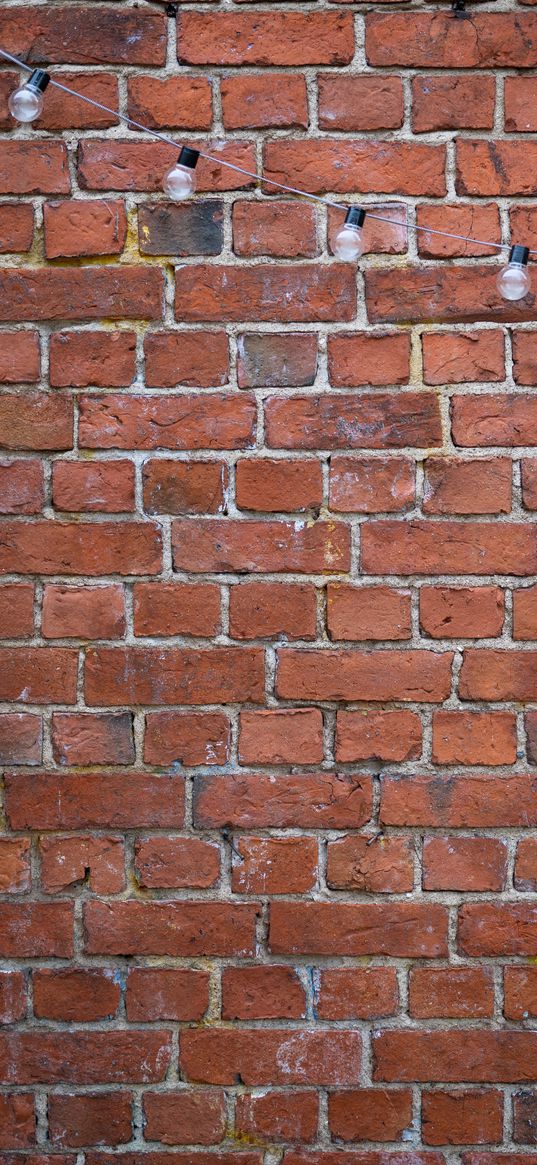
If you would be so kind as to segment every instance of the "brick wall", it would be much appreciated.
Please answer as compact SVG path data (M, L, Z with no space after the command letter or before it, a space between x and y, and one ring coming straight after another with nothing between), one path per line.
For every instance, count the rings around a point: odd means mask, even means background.
M366 220L366 257L359 269L333 260L331 246L342 212L261 195L248 180L207 161L199 165L200 196L186 205L166 204L160 183L177 152L50 88L37 126L14 130L5 108L18 71L0 72L0 239L6 262L0 275L0 758L4 773L4 832L0 841L0 1076L0 1145L7 1165L99 1165L218 1165L441 1165L444 1153L462 1153L464 1165L531 1162L537 1137L537 836L537 540L537 370L536 289L518 305L498 299L495 250L405 230L405 209L420 225L537 247L537 12L530 3L472 4L468 20L454 20L447 4L187 5L175 25L158 4L3 3L0 43L101 101L247 168L257 165L278 180L362 201L394 219L392 226Z

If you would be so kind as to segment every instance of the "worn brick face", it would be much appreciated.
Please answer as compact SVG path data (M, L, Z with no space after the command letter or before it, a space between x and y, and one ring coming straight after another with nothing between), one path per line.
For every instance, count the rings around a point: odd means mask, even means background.
M537 0L470 1L459 19L448 0L410 1L193 0L173 14L164 0L11 0L0 7L0 46L82 95L50 86L35 125L20 129L7 110L20 70L7 63L0 76L0 908L0 1155L3 1165L276 1165L493 1165L537 1165L537 840L537 275L522 301L502 300L495 279L514 242L537 250ZM173 203L161 186L183 143L201 151L195 198ZM351 263L338 260L336 241L348 205L364 205L363 256ZM174 141L161 141L121 122L122 113ZM286 185L327 198L300 200Z

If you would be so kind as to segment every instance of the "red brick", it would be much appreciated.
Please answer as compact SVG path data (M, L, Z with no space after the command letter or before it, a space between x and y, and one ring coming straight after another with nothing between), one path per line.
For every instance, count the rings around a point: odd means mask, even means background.
M473 257L482 258L488 255L498 256L498 248L479 241L485 239L497 243L501 243L501 232L498 208L496 204L471 205L442 203L441 205L423 205L416 208L416 223L421 228L417 235L418 255L428 258L446 259L456 257ZM423 335L424 341L436 337L437 333ZM469 340L475 333L464 333ZM484 379L496 379L496 376L485 376ZM447 232L446 235L433 233L434 231ZM491 333L486 333L492 339Z
M254 573L265 572L336 573L350 569L350 529L342 523L318 521L311 525L305 522L240 520L215 518L202 521L177 520L172 523L172 549L175 569L199 573L209 572Z
M211 12L182 12L177 22L178 58L181 64L222 65L296 66L314 64L348 64L352 58L354 50L354 38L352 16L346 13L274 11L261 13Z
M132 1022L145 1022L153 1020L194 1021L202 1018L207 1009L209 1001L209 977L205 971L178 968L168 969L147 967L131 969L128 976L126 990L126 1008L128 1020Z
M156 459L145 463L142 472L144 507L149 514L165 513L178 514L202 514L219 513L224 510L226 493L228 486L228 470L225 462L179 462L171 460Z
M85 949L87 954L100 954L194 956L252 956L254 952L255 924L257 910L256 905L203 901L142 901L90 902L85 904Z
M267 76L247 74L244 78L239 75L223 77L221 81L221 94L223 121L226 130L241 130L255 128L308 128L307 94L305 76L298 74L271 74Z
M395 76L341 76L330 74L319 74L318 81L319 124L321 130L368 131L399 128L402 124L404 112L402 80Z
M56 773L6 775L6 811L11 829L70 830L84 828L181 828L184 823L184 778L170 775L157 776L144 773L114 774L109 773L69 774Z
M362 231L363 253L400 254L408 250L407 208L403 203L389 202L368 204L366 218ZM345 211L334 206L328 206L328 241L330 253L335 254L335 239L344 222Z
M19 647L15 648L3 647L0 651L0 700L9 702L36 703L62 703L72 704L76 702L76 691L78 658L76 650L43 647L37 648Z
M347 333L328 337L328 362L330 382L334 387L353 387L361 385L379 385L404 384L408 382L410 374L410 347L409 336L404 334L370 335L366 333Z
M494 523L454 521L437 523L415 520L404 522L387 521L370 523L363 529L362 550L362 567L365 572L376 574L466 574L485 575L497 573L523 576L536 573L537 554L530 528L522 523Z
M246 582L231 587L229 594L230 633L233 638L240 639L267 638L314 639L316 631L316 594L312 584Z
M483 1144L500 1143L503 1135L503 1095L500 1091L484 1090L458 1090L451 1092L432 1092L424 1091L422 1097L422 1119L423 1139L426 1144L436 1145Z
M533 14L516 12L472 12L472 23L454 23L450 13L437 11L433 21L428 13L411 12L375 13L368 14L366 24L366 52L368 64L378 66L409 66L413 68L496 68L509 67L524 68L534 66L537 60L537 23Z
M532 838L524 838L517 843L514 877L515 889L534 892L537 885L537 848L535 842Z
M499 587L441 587L423 586L419 593L420 615L420 625L422 632L433 638L483 638L494 637L501 634L504 618L504 593Z
M413 853L411 843L403 838L394 837L350 835L327 843L327 885L333 889L343 889L368 893L408 893L412 891L414 882L413 871Z
M494 121L495 95L495 80L493 76L455 74L440 77L432 75L414 77L412 81L412 126L415 133L457 129L492 129Z
M417 1031L390 1030L377 1033L374 1042L374 1079L378 1081L412 1081L457 1083L463 1078L466 1082L505 1083L531 1079L534 1074L537 1041L531 1032L479 1030L466 1030L463 1042L460 1037L460 1031L451 1030ZM478 903L479 911L484 904Z
M235 1125L238 1136L248 1138L255 1137L280 1142L303 1142L310 1143L316 1140L318 1121L319 1099L313 1090L301 1092L274 1092L259 1096L244 1094L238 1096L235 1117Z
M189 635L200 637L208 637L217 633L220 625L220 595L219 588L213 584L167 583L138 583L134 585L134 630L136 636L166 636Z
M320 709L297 708L256 711L241 711L240 716L239 759L241 764L264 765L295 764L302 765L321 763L324 755L323 744L323 717Z
M81 139L78 148L78 182L82 190L129 192L161 192L163 177L177 159L177 150L166 144L161 145L152 140L124 141L109 139ZM202 191L222 191L246 188L253 185L253 180L220 164L220 160L212 161L201 159L197 174L197 190ZM249 172L255 172L255 156L253 146L247 141L226 142L218 151L217 158L231 163Z
M437 904L426 905L407 902L368 904L321 902L275 902L271 903L269 948L272 954L331 955L358 957L366 955L391 956L407 958L437 958L447 955L447 911Z
M30 843L28 839L1 838L0 843L0 892L4 894L19 893L29 890L31 886L30 853Z
M87 837L41 838L40 843L41 869L41 881L44 892L53 894L63 890L87 886L96 894L118 893L125 887L124 858L124 846L121 838L113 835L102 837Z
M315 888L317 880L318 845L316 839L308 837L292 838L240 837L234 841L233 852L232 889L234 893L266 895L305 893Z
M99 396L82 398L80 404L80 442L82 447L98 449L222 449L249 448L254 442L254 430L256 415L255 401L251 396L215 395L191 397L182 395L173 397Z
M361 1041L358 1032L339 1030L333 1031L214 1028L210 1030L184 1031L180 1056L180 1069L187 1080L217 1084L235 1084L238 1072L244 1085L293 1084L324 1085L333 1086L356 1083L359 1077Z
M32 245L34 234L34 219L33 206L26 204L6 203L1 204L0 211L0 253L18 252L23 253L29 251ZM25 333L15 333L22 337Z
M120 987L112 970L102 969L69 969L61 970L40 968L33 971L33 990L34 1012L38 1018L71 1022L90 1022L109 1018L116 1015L120 1000Z
M537 587L516 589L513 593L513 639L518 640L535 640L537 630Z
M446 968L413 967L409 977L409 1014L414 1018L434 1019L439 1018L470 1019L475 1018L492 1018L494 1007L494 983L491 969L471 966L454 966Z
M468 279L468 268L464 265L445 265L441 266L407 267L403 274L400 268L371 268L365 274L367 311L370 322L374 324L402 323L411 320L415 323L462 322L487 321L502 322L531 320L535 314L530 294L514 306L502 298L496 286L496 278L499 268L484 264L472 266L472 278Z
M0 514L29 514L38 513L42 510L44 503L44 490L43 467L37 460L25 460L9 461L0 459Z
M536 1144L535 1119L537 1096L536 1091L524 1091L513 1094L513 1138L515 1142L521 1142L527 1144Z
M67 152L65 144L57 141L37 140L23 141L5 140L1 142L0 155L0 194L70 194L71 185L67 162ZM5 270L3 278L12 295L16 287ZM27 318L24 313L20 317L17 313L5 315L3 311L1 319L14 319ZM15 276L15 270L10 275Z
M122 586L113 584L106 586L84 587L67 587L48 583L44 588L43 609L43 637L48 638L114 639L123 636L125 629L124 594Z
M156 1030L81 1030L74 1031L53 1031L41 1030L0 1033L0 1070L8 1083L25 1084L64 1084L149 1083L163 1080L167 1072L171 1056L171 1043L169 1032Z
M150 713L145 720L144 758L145 764L169 766L178 762L188 766L204 765L208 766L225 764L229 756L230 740L230 726L227 717L218 712L192 713L170 712Z
M420 758L422 746L422 732L420 719L415 713L408 711L377 711L365 710L363 711L337 711L336 746L336 760L344 762L355 762L364 760L401 761Z
M340 969L321 969L316 988L316 999L315 1008L317 1017L321 1020L341 1020L379 1018L392 1015L396 1012L398 1003L398 988L395 967L383 967L364 969L354 968Z
M134 871L138 883L141 887L150 889L183 888L205 889L217 883L220 873L220 852L217 845L197 838L156 838L140 837L135 844Z
M161 532L156 525L149 522L98 523L57 522L44 520L37 522L5 523L3 529L5 543L0 549L0 573L19 571L24 567L24 573L101 576L108 574L157 574L161 568L162 550Z
M268 447L290 449L380 449L405 447L409 445L430 447L441 444L441 428L438 402L434 394L409 392L388 395L380 394L361 396L358 411L356 395L332 395L285 398L273 397L265 404L266 440Z
M196 779L194 794L194 821L197 828L219 828L227 826L243 828L320 828L329 829L356 828L368 822L372 812L372 784L370 776L354 775L323 774L318 775L276 776L238 774L234 776L204 776Z
M29 1093L5 1093L0 1096L0 1150L28 1149L35 1146L36 1136L36 1117L34 1105L34 1097Z
M69 958L74 954L73 939L73 920L72 905L66 902L43 903L26 901L22 903L13 903L3 902L0 906L0 954L6 958L34 958L38 957L53 958ZM9 1073L4 1074L4 1082L27 1082L22 1080L17 1081ZM2 1058L1 1036L0 1034L0 1063Z
M48 259L76 256L120 254L124 248L127 228L127 221L124 202L108 200L95 200L87 201L77 200L67 201L45 203L44 212L45 253Z
M246 256L265 256L286 258L315 256L318 252L316 237L316 219L313 207L305 207L282 201L259 205L253 202L235 202L233 209L233 246L235 254Z
M52 746L55 763L72 766L81 766L115 764L119 765L132 764L135 758L132 717L130 713L111 714L107 713L94 714L80 713L72 714L54 713L52 719Z
M484 901L466 903L459 908L458 949L466 955L492 957L507 955L533 956L537 951L537 934L533 909L529 902L522 901L514 902Z
M239 322L252 320L257 323L276 319L281 322L320 323L334 320L344 322L354 318L356 303L356 293L354 276L350 265L337 264L277 265L267 263L241 267L234 266L194 264L176 269L175 315L178 320L189 322Z
M186 1144L213 1145L221 1142L225 1132L225 1098L223 1092L212 1090L182 1090L175 1092L170 1091L153 1093L147 1092L143 1096L144 1124L144 1136L147 1141L158 1141L169 1145Z
M514 241L518 242L519 238L528 238L528 244L532 249L535 247L537 227L537 221L535 211L535 207L530 204L519 204L511 207L509 217L511 236Z
M530 76L526 77L509 76L505 78L504 87L505 117L505 130L509 132L534 132L537 128L537 122L532 108L537 92L534 78Z
M42 753L42 726L41 717L24 713L1 713L0 718L0 764L14 764L35 765L41 763Z
M134 331L107 331L93 330L59 332L53 333L50 338L50 382L52 387L85 387L92 385L99 387L125 387L131 383L135 374L135 353L136 339Z
M0 331L0 383L5 384L34 383L39 380L40 366L39 339L36 331L28 329L23 331Z
M423 849L423 887L427 890L453 890L466 892L491 891L501 891L505 885L507 865L507 850L505 844L498 839L473 837L469 838L454 837L442 838L425 838Z
M425 145L421 143L394 141L376 142L370 139L348 139L335 141L329 138L317 138L314 142L306 140L280 140L266 144L264 172L265 177L317 193L328 191L347 194L355 192L406 195L441 196L445 194L445 147L441 145Z
M34 584L2 584L0 588L0 638L10 639L32 637L34 621Z
M9 40L11 51L22 55L30 64L47 63L88 63L88 44L92 45L91 62L102 63L163 65L165 60L166 21L163 15L146 9L137 14L118 5L108 6L102 5L88 7L82 20L77 5L67 4L60 9L50 4L36 8L30 5L4 11L0 25L0 36L3 41Z
M462 447L501 445L506 446L529 445L537 445L537 412L534 398L520 394L452 397L452 429L454 443Z
M136 704L177 704L263 702L264 663L262 650L254 648L215 647L209 650L173 648L168 649L128 647L115 649L102 648L88 649L86 656L86 703L91 704L117 706Z
M236 468L236 503L240 509L270 512L298 512L321 506L323 497L322 470L319 462L300 460L291 461L262 459L252 460L243 460L238 462Z
M405 640L411 638L411 597L409 592L400 591L394 588L378 586L357 587L346 584L333 583L327 586L327 625L331 640Z
M521 701L534 700L537 689L537 651L505 651L490 649L467 648L463 654L463 663L459 680L459 693L462 699L509 700Z
M212 87L209 79L201 76L173 76L165 78L148 75L129 76L128 83L128 113L130 117L149 127L156 129L166 128L210 130L212 122Z
M0 448L19 451L24 450L67 450L73 447L73 402L67 398L47 393L37 393L23 397L13 394L5 394L0 397Z
M271 333L243 333L239 335L237 346L237 380L239 388L256 387L297 387L314 384L317 370L317 337L311 333Z
M82 462L58 461L53 464L52 487L52 499L56 509L73 512L98 512L113 513L134 511L135 499L134 463L127 461L115 460L108 463L102 462Z
M506 1018L517 1021L534 1017L537 1013L537 967L507 966L504 969L504 1013Z
M79 1147L104 1143L112 1145L124 1144L132 1139L132 1094L112 1091L108 1093L60 1094L51 1094L48 1099L48 1116L49 1138L54 1146L71 1147Z
M412 1123L412 1094L410 1090L387 1090L362 1088L358 1091L343 1091L332 1094L329 1098L328 1118L331 1134L336 1138L345 1142L372 1141L377 1142L400 1141L404 1132Z
M291 1019L306 1018L306 1001L304 989L295 970L291 967L274 965L266 966L257 966L226 967L222 969L222 1016L224 1020Z
M509 712L490 712L438 711L433 713L433 730L432 757L433 763L444 765L456 764L471 765L496 765L513 764L516 759L516 716Z
M534 776L496 777L492 775L460 776L435 775L429 776L407 777L384 777L382 783L380 818L382 824L485 829L505 826L530 827L537 818L533 803Z
M513 375L516 384L534 386L537 375L537 333L521 330L514 330L512 335L513 357Z
M146 334L144 344L146 383L148 387L175 387L180 384L189 387L219 387L228 381L228 341L224 331L204 331L201 345L199 332L154 331Z
M456 186L458 194L473 196L478 195L506 196L535 194L537 186L531 175L535 157L537 157L535 143L531 141L499 140L491 141L460 139L457 144L456 151L457 177Z
M424 380L429 384L461 383L503 380L505 375L504 340L503 332L497 329L491 330L473 330L463 332L436 332L424 333L422 337L423 350Z
M19 971L2 971L0 975L0 1024L12 1024L24 1018L26 1013L26 981L23 973Z
M343 457L335 455L330 458L330 509L339 512L362 512L366 513L397 512L407 509L413 504L415 495L415 466L410 460L396 457L385 458L365 458Z
M416 700L439 703L447 697L450 687L451 655L419 651L362 651L339 648L328 651L291 649L278 651L277 694L281 699L365 701Z
M117 124L119 119L116 115L97 108L86 101L66 93L51 86L48 90L42 113L37 121L38 128L50 131L66 129L86 129L93 128L104 129ZM113 110L118 108L118 82L115 74L100 72L68 72L62 72L61 84Z
M0 319L5 320L100 320L104 317L111 319L161 319L162 309L163 275L157 268L126 266L90 265L90 266L4 269L0 276L0 290L1 296Z

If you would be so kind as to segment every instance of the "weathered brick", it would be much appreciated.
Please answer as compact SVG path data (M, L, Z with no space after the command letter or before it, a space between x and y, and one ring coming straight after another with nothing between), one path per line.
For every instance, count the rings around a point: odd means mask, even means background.
M530 395L514 394L463 396L452 398L452 431L454 443L462 447L485 447L493 445L513 446L537 444L537 412L534 399Z
M501 242L501 232L498 208L496 204L452 204L442 203L441 205L425 204L417 207L416 222L420 229L417 238L418 254L423 257L445 259L457 257L471 257L482 258L488 255L498 256L498 248L492 244ZM490 244L477 241L490 239Z
M320 508L323 497L322 468L317 461L297 460L293 461L261 459L253 460L242 459L236 465L236 502L239 509L270 512L289 512Z
M393 456L386 458L368 458L344 457L335 455L330 458L330 509L340 512L361 512L365 513L396 512L407 509L413 504L415 496L415 466L409 459Z
M366 333L346 333L330 337L328 344L328 362L330 382L335 387L353 387L363 385L379 385L404 384L408 382L410 373L410 349L409 336L397 334L375 335L371 336Z
M115 765L133 764L135 757L132 717L130 713L101 713L97 714L77 713L54 713L52 723L52 744L54 760L60 764L72 766Z
M165 1076L171 1057L170 1037L168 1032L153 1029L104 1031L79 1029L75 1031L55 1031L39 1030L0 1034L0 1066L7 1083L26 1084L70 1084L145 1083L161 1081Z
M473 838L452 837L425 839L423 850L423 886L425 890L488 891L501 891L505 885L507 866L507 850L505 844L496 838Z
M147 333L144 340L146 379L147 387L174 387L181 385L188 387L196 386L201 388L218 387L226 383L228 376L228 342L224 331L205 330L202 334L196 331L192 332L155 331Z
M104 702L112 706L127 704L204 704L250 701L256 703L263 701L263 652L257 648L216 647L200 651L194 649L168 648L165 653L157 648L128 647L124 648L89 648L86 654L86 703L100 705Z
M314 639L316 630L316 595L314 587L310 583L297 584L282 582L275 583L261 582L246 582L230 587L229 600L230 634L237 639L275 638L296 639Z
M264 176L273 180L298 186L314 193L321 193L327 190L345 194L352 193L358 188L363 193L440 196L445 194L445 146L394 141L378 143L369 139L337 141L319 138L312 142L305 140L270 142L265 148Z
M0 764L35 765L41 763L42 753L42 722L40 716L23 713L1 713L0 718Z
M315 764L323 761L323 721L320 709L276 709L240 713L239 758L241 764Z
M138 218L139 247L142 254L157 255L176 255L180 257L192 255L218 255L223 247L223 202L216 200L204 200L190 203L180 204L161 202L154 204L146 203L140 207Z
M237 370L238 384L240 388L277 386L282 387L298 387L314 384L317 368L317 337L311 333L241 333L238 339Z
M483 829L487 828L531 826L537 817L534 801L534 776L495 777L489 774L476 776L447 776L436 774L431 776L403 777L384 777L382 783L380 816L382 824Z
M410 1090L385 1090L364 1088L357 1091L341 1091L330 1096L328 1115L330 1129L333 1136L345 1142L374 1141L400 1141L404 1131L412 1122L412 1095Z
M128 113L130 117L151 128L197 129L202 130L210 129L212 118L212 89L210 80L203 76L173 76L165 78L143 74L130 76L128 80Z
M56 509L72 512L96 512L113 513L134 511L135 505L135 491L134 464L129 461L115 460L107 463L98 461L90 462L56 461L53 467L52 482L52 500Z
M316 988L316 1012L319 1019L332 1020L367 1019L393 1015L397 1009L398 999L398 989L395 969L391 967L383 967L364 969L354 968L322 969L318 974Z
M334 320L347 321L354 317L356 304L355 280L349 265L286 265L262 264L242 267L196 264L176 269L175 315L178 320L189 322L214 322L271 321L274 317L283 322L314 323Z
M33 207L27 204L7 203L0 205L0 253L16 252L23 253L30 250L34 234L34 218Z
M537 60L537 22L533 13L505 12L500 13L484 12L473 12L472 24L454 23L449 13L439 11L431 21L429 13L411 12L369 13L366 23L366 53L369 64L376 66L409 66L413 68L501 68L506 67L527 68L534 66Z
M36 7L28 5L4 11L0 23L0 35L3 41L8 41L12 52L22 54L30 64L80 63L86 65L88 61L88 43L92 45L91 63L102 63L162 65L165 59L165 20L163 15L147 10L139 14L118 6L89 6L82 16L76 5L66 4L59 8L51 4Z
M121 585L68 587L55 584L46 584L44 590L42 616L42 633L45 638L114 639L123 637L125 629L125 603L123 589Z
M351 835L328 843L327 852L327 884L331 889L350 890L365 893L408 893L412 891L414 882L413 871L413 860L411 843L404 838L360 837Z
M463 1144L492 1144L501 1142L503 1131L503 1096L501 1091L464 1089L451 1092L446 1091L422 1092L422 1114L423 1138L425 1143L434 1145Z
M495 93L495 80L493 76L456 74L444 76L415 76L412 81L412 121L413 129L416 133L456 129L491 129L494 121Z
M494 987L492 971L487 968L468 966L455 966L446 968L413 967L409 977L409 1014L414 1018L446 1018L463 1019L492 1017L494 1006Z
M125 888L125 861L123 840L119 837L118 836L92 837L42 838L40 842L41 872L41 881L44 892L52 894L73 889L87 885L95 893L109 894L117 893Z
M345 956L386 955L414 958L441 957L447 953L447 914L444 908L436 904L426 905L404 902L373 904L361 904L321 902L276 902L271 903L269 949L274 954L341 955Z
M61 451L71 449L73 444L73 402L66 397L49 393L36 393L24 397L14 394L5 394L0 397L0 448L11 450L56 450Z
M411 620L410 593L385 586L369 586L357 587L346 584L332 583L327 586L327 626L329 635L332 640L405 640L411 638Z
M367 823L372 813L372 778L361 774L354 776L322 773L318 775L274 776L240 774L229 776L204 776L196 779L194 793L194 820L197 827L208 828L220 828L227 826L245 828L355 828Z
M400 128L404 112L402 80L396 76L340 76L331 73L318 75L318 86L319 125L322 130L368 131Z
M0 331L0 383L5 384L34 383L39 380L40 366L39 341L37 332L32 329L18 331Z
M56 772L26 775L7 774L6 779L6 812L12 829L64 830L114 828L181 828L184 823L184 778L172 775L160 776L134 772L117 774L111 773L69 774Z
M311 525L286 521L263 521L212 518L203 521L175 520L172 526L172 546L175 570L187 569L194 573L207 572L257 573L261 572L336 573L350 568L350 530L342 523L318 521Z
M228 484L228 471L225 462L180 462L172 460L156 459L145 462L142 472L144 507L148 514L207 514L223 512L225 503L225 494Z
M177 159L177 150L166 144L161 145L152 140L124 141L109 139L81 139L78 148L78 179L80 187L84 190L128 192L161 192L163 177ZM219 160L211 161L201 159L197 175L197 190L213 192L251 187L253 180L228 168L220 166ZM246 141L229 141L219 152L219 157L249 172L255 172L255 157L253 147Z
M337 711L336 746L336 760L343 762L354 762L373 759L388 762L415 759L420 758L422 746L422 731L420 719L414 712L400 710L375 712L368 709L363 711Z
M462 1044L458 1030L415 1031L390 1030L376 1033L374 1041L374 1065L373 1078L377 1081L413 1081L458 1083L462 1076L466 1082L487 1083L524 1081L533 1077L537 1043L532 1032L477 1030L467 1030ZM479 911L485 905L480 902Z
M196 1143L202 1145L211 1145L220 1143L224 1136L225 1126L225 1112L224 1093L220 1091L198 1089L189 1091L183 1090L176 1092L146 1092L143 1099L144 1121L144 1135L147 1140L160 1142L169 1145Z
M222 969L222 1015L225 1020L296 1019L304 1018L306 1013L306 1001L304 989L296 971L292 967L272 965L268 966L252 965L253 966L227 967Z
M407 392L391 395L377 394L360 397L360 410L354 395L332 395L285 398L274 397L265 404L267 443L269 447L291 449L380 449L405 447L409 445L430 447L441 444L441 431L438 401L432 394Z
M0 585L0 639L9 639L24 638L32 635L34 623L34 584L6 584Z
M409 650L367 652L354 649L337 648L329 651L290 649L278 651L277 694L282 699L369 701L404 700L420 700L436 703L442 702L448 694L450 683L451 655Z
M419 607L420 627L425 634L433 638L480 638L495 637L501 633L504 619L504 594L501 589L494 586L464 587L424 586L420 588ZM517 596L524 592L515 592L515 602Z
M207 1009L209 998L209 978L206 972L181 968L165 969L142 967L134 968L129 972L126 989L126 1008L129 1021L144 1022L155 1020L193 1021L201 1019Z
M311 257L318 253L316 234L316 220L314 208L295 205L287 201L259 204L251 202L235 202L233 209L233 246L235 254L248 257L261 256L288 258ZM262 337L267 341L271 337Z
M250 397L212 394L195 397L182 395L165 397L108 396L82 397L80 404L80 441L83 448L104 449L212 449L247 448L253 444L256 413L255 401Z
M16 894L29 890L31 886L30 853L30 844L28 839L1 838L0 843L0 889L3 894Z
M318 846L315 838L268 838L247 836L238 838L234 844L232 876L232 889L234 893L273 895L294 893L299 894L307 893L316 887L317 879Z
M0 573L15 571L28 574L39 573L46 575L77 575L97 577L104 574L157 574L161 568L162 550L161 532L156 525L149 522L104 522L96 524L43 520L38 522L5 523L3 529L3 544L0 548Z
M96 200L89 201L73 200L67 201L45 203L44 213L45 252L48 259L77 256L120 254L125 245L127 222L124 203L120 201Z
M504 336L500 329L488 330L473 329L465 332L429 332L422 335L424 379L427 384L464 383L471 381L483 382L503 380L505 375Z
M403 276L400 268L369 269L365 274L366 298L369 321L374 324L402 323L411 321L415 323L462 322L486 321L501 322L532 320L534 313L533 296L529 292L522 301L512 304L502 298L496 286L497 269L485 264L473 266L471 280L466 265L442 265L444 266L407 267Z
M150 713L145 719L144 759L146 763L154 765L169 765L179 762L188 766L205 765L223 765L228 760L230 744L230 725L226 716L218 712L187 713L175 712Z
M66 145L57 141L25 141L5 140L1 142L0 155L0 193L24 195L29 194L70 194L71 185L67 162ZM26 313L6 315L2 314L2 319L33 318ZM11 297L14 292L13 281L8 279L6 283ZM6 272L2 278L6 281Z
M433 731L432 754L433 762L441 764L494 765L513 764L516 758L516 719L512 713L496 712L485 712L436 711L433 715Z
M55 1147L78 1147L106 1143L112 1145L124 1144L132 1139L132 1097L130 1093L114 1091L106 1093L62 1094L53 1094L49 1097L48 1106L49 1138Z
M224 127L229 130L260 128L308 128L307 94L305 77L300 74L271 74L266 76L249 74L244 77L237 75L223 77L221 83L221 98Z
M346 13L283 11L274 10L266 13L183 12L177 22L177 42L179 63L191 65L269 65L296 66L314 64L346 64L351 60L354 49L354 38L352 16Z
M34 1010L36 1016L43 1019L80 1022L94 1021L108 1018L116 1014L120 999L120 988L112 971L104 969L56 969L38 968L32 973Z
M217 845L197 838L156 838L140 837L135 844L134 872L139 885L145 889L191 888L204 889L214 885L218 880L220 873L220 852Z
M133 381L135 372L135 332L121 330L109 331L93 330L57 332L51 335L49 355L50 363L50 382L52 387L126 387Z
M357 1083L359 1078L361 1041L359 1033L352 1031L290 1031L286 1029L213 1029L185 1031L180 1054L180 1067L186 1079L202 1083L223 1084L234 1084L238 1071L245 1085L285 1084L340 1085Z
M134 609L134 631L136 636L165 636L190 635L198 637L208 637L217 633L220 623L220 597L219 588L212 584L164 582L150 583L143 582L135 584L133 589Z
M521 523L490 523L447 521L434 525L425 521L413 520L404 523L387 520L383 522L371 522L363 531L362 554L363 569L373 574L464 574L485 575L497 573L523 576L535 573L537 561L537 550L530 527Z
M44 487L43 466L36 460L21 460L11 461L0 459L0 515L40 513L44 504Z
M204 899L200 902L156 901L146 902L140 901L90 902L85 905L85 949L88 954L185 955L212 955L248 957L253 955L256 908L254 904L211 902Z
M31 1093L5 1093L0 1096L0 1149L10 1150L30 1149L35 1146L36 1136L36 1119L34 1098Z
M163 276L156 268L116 266L104 266L36 268L14 270L5 268L0 277L1 306L0 319L9 321L23 318L29 320L100 320L104 317L112 319L160 319L162 314Z

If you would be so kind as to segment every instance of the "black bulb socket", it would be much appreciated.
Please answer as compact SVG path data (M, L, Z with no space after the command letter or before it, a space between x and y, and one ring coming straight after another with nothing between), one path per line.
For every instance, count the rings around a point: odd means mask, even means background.
M37 92L44 93L50 81L50 75L44 70L37 69L32 72L26 84L30 88Z
M530 251L528 247L520 245L516 245L511 248L509 256L509 263L516 263L526 266L528 263Z
M178 163L186 167L194 169L196 166L200 155L199 152L188 147L183 147L180 152L178 160Z
M362 227L366 217L366 213L362 208L350 207L347 211L345 218L345 225L347 225L358 228Z

